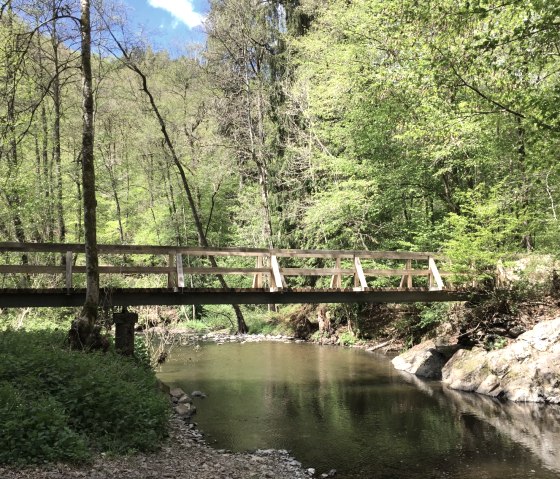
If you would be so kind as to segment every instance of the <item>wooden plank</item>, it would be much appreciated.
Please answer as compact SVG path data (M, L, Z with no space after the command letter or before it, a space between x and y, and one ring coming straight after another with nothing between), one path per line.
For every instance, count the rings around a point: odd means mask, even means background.
M184 288L185 285L184 280L184 275L182 259L182 254L177 252L176 256L176 260L177 280L177 287L182 288Z
M63 274L67 271L65 266L23 265L25 266L17 265L0 265L0 273L11 274Z
M406 263L406 267L405 265L406 270L401 279L400 286L402 288L406 287L411 288L412 286L412 276L410 272L412 269L412 261L407 259Z
M402 259L428 260L429 257L438 258L437 253L425 252L402 252L347 250L284 249L244 248L210 248L188 247L145 245L113 245L99 244L98 248L99 254L163 254L167 255L180 253L185 255L200 256L256 256L272 254L278 257L325 258L341 258L350 259L357 257L364 259ZM0 242L0 252L55 252L64 253L69 250L75 253L83 252L85 248L83 244L73 243L34 243Z
M185 274L233 274L246 275L268 273L270 272L270 268L263 267L259 268L246 268L224 267L190 267L186 268L183 268Z
M275 291L282 290L284 286L285 282L282 276L277 258L275 255L270 255L270 262L272 275L271 276L272 280L271 291Z
M66 252L65 263L65 268L66 288L69 293L72 287L72 277L73 257L73 253L72 251L68 251Z
M169 274L169 271L168 267L162 266L163 267L145 266L100 266L98 271L102 274L160 274ZM75 267L75 272L85 272L85 267Z
M263 274L261 273L255 273L253 276L253 282L252 287L255 288L262 288L263 286ZM256 261L256 268L259 269L263 268L263 257L261 256L257 256ZM268 272L268 267L267 270Z
M342 275L351 275L355 274L355 269L345 268L281 268L281 273L285 276L319 276ZM385 270L381 269L362 269L365 276L377 276L382 277L401 276L407 274L414 276L426 276L430 273L425 269L421 270L389 269Z
M354 269L347 268L343 269L339 268L281 268L281 273L285 276L328 276L342 274L347 275L351 275L355 273Z
M355 257L354 259L355 273L355 287L362 291L368 287L364 272L362 268L361 262L359 257Z
M173 254L169 254L168 257L168 273L167 284L169 289L172 289L176 287L176 274L174 260L175 262L175 257Z
M341 264L341 260L340 258L336 258L335 263L335 269L340 271L333 273L333 275L331 279L330 286L332 288L341 288L342 283Z
M462 301L485 296L482 292L475 293L463 290L445 291L429 291L425 289L403 290L376 288L370 288L366 291L338 290L328 289L272 292L264 290L244 289L206 289L190 288L175 292L165 288L133 288L127 289L111 288L106 290L101 288L102 301L106 299L114 306L157 305L222 304L255 304L320 303L406 303L411 302ZM70 307L83 305L86 289L73 289L69 295L64 287L56 290L18 289L13 290L0 289L0 308L17 307Z
M435 262L434 258L429 258L429 268L431 273L430 278L434 280L436 284L435 289L439 290L439 291L443 290L444 286L444 284ZM430 285L430 289L434 289L432 285Z
M60 274L66 272L66 266L25 265L0 265L0 273L11 274ZM99 266L99 272L105 274L169 274L169 266ZM258 273L269 273L270 269L265 267L259 268L237 268L219 267L215 268L209 267L195 267L187 268L183 267L183 274L233 274L248 275ZM86 273L86 266L74 266L72 269L73 273ZM174 265L174 275L177 271Z

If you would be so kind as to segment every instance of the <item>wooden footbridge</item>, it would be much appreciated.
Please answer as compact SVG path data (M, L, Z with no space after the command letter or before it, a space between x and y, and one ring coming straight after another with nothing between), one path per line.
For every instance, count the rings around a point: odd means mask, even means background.
M443 279L447 274L438 270L438 255L433 253L329 250L222 248L202 248L167 246L98 245L101 281L101 301L106 306L218 304L352 303L393 303L457 301L469 299L472 293L447 286ZM84 244L0 243L0 308L15 307L65 307L82 305L85 299L84 278ZM212 287L216 275L237 275L231 283L241 287ZM158 283L159 287L140 288L123 286L131 283L130 275L139 277L134 284ZM209 258L214 258L220 266L209 266ZM384 287L371 287L381 281ZM202 283L206 287L194 287Z

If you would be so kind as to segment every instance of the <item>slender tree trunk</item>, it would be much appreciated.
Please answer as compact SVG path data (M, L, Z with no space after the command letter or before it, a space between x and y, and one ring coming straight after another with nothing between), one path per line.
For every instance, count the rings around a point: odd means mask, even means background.
M100 342L99 329L96 324L99 304L99 275L96 230L96 206L95 183L94 154L94 105L92 83L91 50L90 0L81 0L81 50L83 93L83 122L82 145L82 171L86 272L86 298L79 318L73 322L69 335L71 346L77 349L95 349L103 346Z
M54 240L53 233L54 224L53 226L51 190L52 187L49 176L48 139L48 128L46 110L43 104L41 109L42 135L43 133L42 144L42 151L41 155L42 163L42 177L43 191L45 202L45 236L50 243Z
M54 76L52 86L54 109L53 134L53 162L55 167L56 177L56 209L59 241L64 242L66 238L66 227L64 219L63 202L63 188L61 166L61 137L60 133L61 115L61 97L60 74L60 68L58 55L59 43L57 31L57 19L56 21L57 11L56 6L53 1L53 30L51 39L53 52Z

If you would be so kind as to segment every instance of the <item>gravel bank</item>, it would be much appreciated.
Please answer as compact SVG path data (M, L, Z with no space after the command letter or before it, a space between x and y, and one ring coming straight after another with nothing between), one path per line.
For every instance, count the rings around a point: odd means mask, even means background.
M290 457L287 451L266 450L253 453L230 453L216 450L207 445L196 430L190 430L187 424L179 417L173 417L170 426L170 437L159 452L150 454L137 454L122 458L97 458L92 465L84 467L74 467L62 464L20 469L5 468L0 466L0 479L75 479L79 478L98 479L158 479L162 478L185 479L269 479L292 479L309 478L310 474L302 468L300 463Z

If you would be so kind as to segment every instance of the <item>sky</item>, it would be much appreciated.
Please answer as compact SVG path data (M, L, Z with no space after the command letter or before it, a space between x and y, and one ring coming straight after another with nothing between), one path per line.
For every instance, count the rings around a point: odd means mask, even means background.
M123 0L129 8L128 14L131 24L139 29L143 29L156 49L166 49L172 52L179 52L188 44L204 42L205 37L202 28L202 23L209 8L207 0Z

